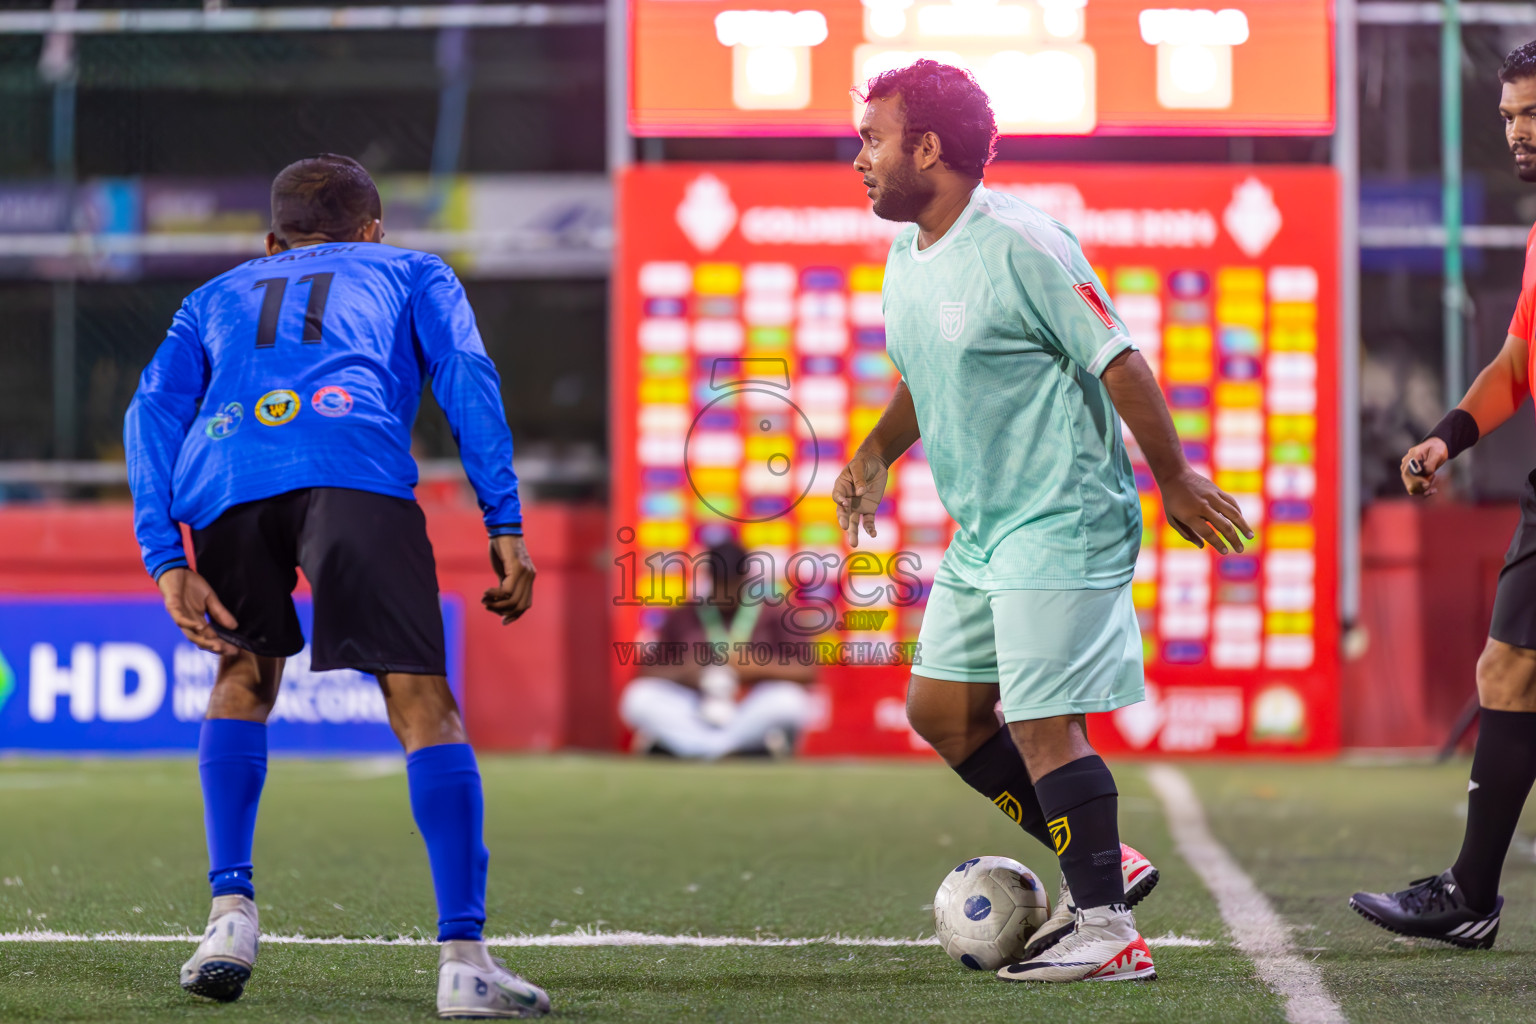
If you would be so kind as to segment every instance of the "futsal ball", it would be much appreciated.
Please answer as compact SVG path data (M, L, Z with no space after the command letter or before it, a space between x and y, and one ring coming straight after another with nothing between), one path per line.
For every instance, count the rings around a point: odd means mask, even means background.
M963 861L947 875L934 897L935 932L946 953L965 966L975 970L995 970L1020 960L1031 937L1050 915L1049 899L1041 880L1026 866L1007 857L987 856Z

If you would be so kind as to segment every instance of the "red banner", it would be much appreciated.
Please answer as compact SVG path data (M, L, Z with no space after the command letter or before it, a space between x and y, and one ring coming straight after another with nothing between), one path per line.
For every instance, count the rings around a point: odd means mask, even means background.
M705 547L711 528L728 527L774 567L773 585L808 641L791 654L821 662L822 719L806 740L816 753L900 753L922 748L904 723L903 693L927 587L953 529L917 450L893 466L875 540L850 552L836 527L830 484L889 399L897 377L884 352L880 291L889 240L901 226L874 218L854 170L828 165L642 165L623 175L612 339L614 507L620 554L615 580L615 639L622 645L653 638L677 591L681 558ZM1131 446L1145 520L1133 590L1145 644L1149 700L1096 721L1093 740L1104 750L1167 753L1326 751L1338 746L1336 265L1335 175L1323 167L999 165L988 169L987 187L1017 193L1072 228L1160 380L1191 463L1236 497L1259 534L1245 555L1222 558L1191 548L1166 525L1150 473ZM616 659L616 685L635 673Z

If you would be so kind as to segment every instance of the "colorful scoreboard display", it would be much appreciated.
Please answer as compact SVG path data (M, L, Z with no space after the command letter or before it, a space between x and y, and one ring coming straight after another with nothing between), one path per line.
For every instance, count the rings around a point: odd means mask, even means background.
M640 135L846 134L860 113L851 91L876 75L924 57L969 68L989 94L1001 131L1007 135L1139 134L1328 134L1333 124L1332 4L1326 0L1232 0L1215 8L1162 7L1144 0L820 0L777 10L723 0L631 0L631 130Z
M837 526L830 488L852 451L877 421L899 377L885 353L880 293L886 252L899 226L874 218L855 171L836 165L640 165L622 177L613 351L616 565L615 638L621 646L654 639L680 584L682 558L700 553L713 536L732 532L757 559L760 591L806 641L775 655L811 659L818 664L822 717L806 739L810 753L893 753L924 748L904 721L904 688L934 571L955 528L936 491L919 443L892 468L873 537L850 550ZM1016 193L1072 228L1160 381L1191 464L1237 498L1257 536L1243 554L1223 557L1189 546L1165 522L1155 481L1127 434L1145 525L1132 589L1144 640L1149 699L1094 722L1094 742L1107 750L1190 753L1327 750L1337 745L1336 181L1325 167L999 166L988 168L987 187ZM633 663L616 665L616 685L635 674Z

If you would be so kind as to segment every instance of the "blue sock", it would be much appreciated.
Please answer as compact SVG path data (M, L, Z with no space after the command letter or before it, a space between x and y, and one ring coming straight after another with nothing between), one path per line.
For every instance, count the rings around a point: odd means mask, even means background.
M204 799L206 832L210 866L209 876L213 897L236 894L253 897L252 870L252 847L259 801L267 769L267 727L262 723L230 719L213 719L203 721L199 741L199 769Z
M485 916L485 896L489 855L482 838L484 809L481 780L474 752L468 744L444 744L421 748L406 757L411 810L427 848L439 913L439 941L482 939Z

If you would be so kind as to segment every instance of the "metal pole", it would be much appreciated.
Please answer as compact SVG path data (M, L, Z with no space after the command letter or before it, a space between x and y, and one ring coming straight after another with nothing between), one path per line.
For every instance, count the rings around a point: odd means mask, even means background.
M470 4L450 3L437 6L389 6L345 5L334 7L220 7L75 11L73 5L46 10L0 11L0 35L34 35L46 33L93 34L213 32L352 31L420 30L453 27L536 27L599 24L606 15L601 3L521 4Z
M1356 0L1336 0L1336 123L1332 156L1339 186L1339 303L1340 527L1340 614L1346 626L1359 620L1361 572L1360 542L1361 476L1359 370L1361 355L1360 321L1359 172L1359 104Z
M447 227L441 218L450 196L453 177L460 168L469 98L473 76L470 63L468 30L460 27L440 30L437 38L436 61L441 81L437 119L430 165L430 202L428 225L435 228Z
M1465 284L1462 248L1462 131L1461 32L1459 0L1444 0L1441 40L1443 207L1445 235L1444 258L1444 369L1445 403L1449 408L1460 402L1465 389Z
M615 176L632 162L632 141L628 128L630 72L628 46L629 0L607 0L606 38L607 78L606 100L607 110L607 154L609 174Z
M72 276L54 282L52 286L53 310L52 358L54 457L67 460L76 457L78 405L76 399L76 339L75 322L77 293L76 282Z
M66 270L67 276L53 284L52 341L53 454L56 459L72 459L76 452L78 429L76 330L76 267L72 263ZM38 73L52 84L51 160L56 182L72 191L75 176L76 65L72 34L62 32L49 35L45 40ZM53 12L73 12L75 0L54 0Z
M457 173L460 165L472 76L467 29L451 28L439 31L436 48L436 62L441 80L438 114L431 157L430 172L434 180Z

